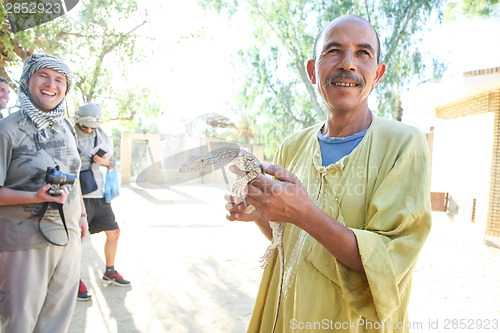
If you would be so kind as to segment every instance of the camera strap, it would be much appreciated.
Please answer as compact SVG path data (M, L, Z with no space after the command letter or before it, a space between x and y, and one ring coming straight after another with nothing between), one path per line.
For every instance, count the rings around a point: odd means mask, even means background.
M94 139L94 148L93 146L94 150L97 145L98 139L97 135L97 131L98 130L94 129L95 138ZM90 159L90 165L92 166L93 162L94 164L93 156L93 154ZM89 168L90 170L91 168L91 167Z
M42 231L40 223L44 216L49 204L49 202L44 202L38 214L39 219L38 220L38 228L40 233L44 239L48 242L53 245L60 246L64 246L68 244L69 240L69 234L66 223L63 210L63 205L58 203L54 203L57 207L64 226L67 237L67 242L64 244L59 244L54 242L49 239L47 235Z

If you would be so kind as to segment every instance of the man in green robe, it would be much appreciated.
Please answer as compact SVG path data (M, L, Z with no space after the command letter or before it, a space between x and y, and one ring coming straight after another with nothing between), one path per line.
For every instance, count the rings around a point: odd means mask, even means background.
M327 109L327 121L289 136L282 144L275 157L274 165L262 165L263 171L276 179L259 175L248 187L246 202L256 208L248 214L243 204L234 204L235 198L228 196L228 220L255 221L268 240L273 237L268 221L284 223L283 240L285 264L281 294L279 286L281 274L278 251L274 253L265 270L248 331L270 333L275 326L275 332L408 332L412 325L407 315L412 275L419 253L431 228L430 189L430 158L425 136L415 128L373 115L368 106L368 95L385 73L385 64L379 63L380 45L377 33L368 22L358 16L344 16L331 21L316 39L313 56L306 66L311 82L317 85Z

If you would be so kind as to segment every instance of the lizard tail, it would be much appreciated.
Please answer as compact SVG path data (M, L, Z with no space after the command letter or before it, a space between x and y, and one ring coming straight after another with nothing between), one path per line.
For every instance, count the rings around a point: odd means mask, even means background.
M261 258L260 263L261 261L261 268L263 268L264 269L267 265L272 255L273 251L273 249L270 249L268 248L265 253Z
M281 301L283 290L284 267L284 251L283 244L282 242L279 246L278 251L280 255L280 276L278 293L278 297L275 317L272 330L271 332L274 333L277 325L279 313L281 305Z

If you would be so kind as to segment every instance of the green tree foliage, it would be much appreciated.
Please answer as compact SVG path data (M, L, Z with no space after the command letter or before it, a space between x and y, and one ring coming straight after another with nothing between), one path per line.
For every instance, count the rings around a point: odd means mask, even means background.
M424 55L420 53L418 45L423 39L430 26L440 23L442 14L441 10L442 4L441 0L423 1L382 1L379 8L375 9L375 12L384 13L375 20L371 18L371 22L380 34L382 46L382 62L387 64L387 71L376 90L378 103L378 113L398 120L402 119L403 110L401 106L401 94L408 86L411 81L423 82L429 80L434 80L440 77L446 66L437 59L429 59Z
M8 80L14 88L16 85L10 76L7 68L21 64L25 59L34 53L36 49L41 49L48 53L52 53L58 48L60 37L53 31L62 31L66 24L66 20L59 18L49 23L38 26L28 30L21 31L17 33L13 34L4 5L0 5L0 22L1 26L0 33L0 75Z
M143 133L158 132L158 120L166 113L166 108L160 100L159 96L155 95L147 88L136 88L132 90L128 89L121 91L117 97L112 99L113 105L112 112L108 121L120 121L122 125L122 129L130 132ZM140 114L140 118L136 116Z
M136 47L137 37L136 33L147 21L147 13L138 13L136 0L80 0L78 6L67 14L47 23L16 33L12 32L4 7L0 5L0 17L2 28L0 35L0 75L9 79L14 89L16 85L12 72L19 68L23 61L35 52L44 52L57 55L66 60L74 72L75 76L74 88L68 100L70 111L74 112L79 105L89 102L101 104L105 118L121 120L125 127L136 127L138 123L125 125L136 119L138 114L145 115L161 111L162 107L157 105L153 106L149 98L151 92L130 85L125 87L123 83L127 77L127 67L142 60L141 50ZM153 98L156 104L158 99Z
M401 94L412 80L424 81L438 77L444 69L443 64L434 59L427 59L419 52L418 43L422 40L429 25L440 22L443 0L342 0L338 1L286 0L279 1L265 0L248 0L244 1L230 0L199 0L202 8L215 10L219 12L226 11L230 15L239 10L245 10L251 17L256 44L253 49L241 51L241 61L239 68L246 68L246 78L237 97L237 102L241 110L252 109L261 126L261 138L266 147L266 156L270 155L285 136L297 129L310 125L326 117L323 104L314 86L310 83L305 67L307 60L311 58L314 41L321 30L332 19L345 14L354 14L366 18L379 32L382 46L381 61L387 64L388 70L375 91L378 103L376 112L387 117L400 119L402 114L401 101Z
M497 16L500 14L500 0L457 0L453 1L448 2L444 12L444 17L446 21L451 21L455 19L457 15L464 15L469 18L478 16L482 17Z

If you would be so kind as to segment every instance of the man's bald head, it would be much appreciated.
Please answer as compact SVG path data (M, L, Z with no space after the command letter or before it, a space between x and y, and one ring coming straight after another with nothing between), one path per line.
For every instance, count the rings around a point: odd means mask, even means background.
M315 41L312 57L312 59L316 62L318 54L317 48L320 40L325 36L326 32L331 30L332 26L341 21L346 20L359 20L359 24L365 24L371 27L375 34L377 42L377 50L376 55L377 59L377 63L380 63L380 51L381 47L380 44L380 40L377 32L370 22L359 16L355 15L344 15L346 16L341 16L329 22L323 29L317 37Z

